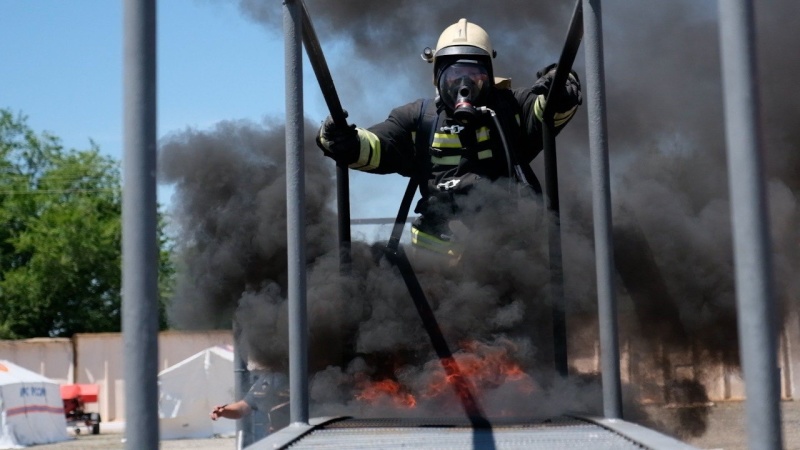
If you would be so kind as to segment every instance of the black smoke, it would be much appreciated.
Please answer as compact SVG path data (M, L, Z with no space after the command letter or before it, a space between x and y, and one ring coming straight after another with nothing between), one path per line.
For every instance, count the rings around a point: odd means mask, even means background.
M169 312L174 325L181 328L229 328L233 319L241 328L241 340L249 358L273 369L285 371L288 356L287 325L286 213L284 129L280 126L227 121L208 131L187 130L166 136L161 145L162 180L176 185L172 222L177 240L176 255L181 264L178 287ZM539 202L529 199L508 203L507 186L487 186L470 195L464 209L477 212L463 216L471 231L462 240L475 238L455 265L451 258L421 254L412 256L421 283L438 318L440 331L447 339L457 362L469 370L481 362L473 356L477 352L496 363L487 379L477 383L476 389L486 390L486 412L490 414L551 411L540 403L530 411L531 402L510 403L516 384L545 399L554 396L551 386L550 324L548 319L546 244L542 238L546 219ZM393 380L420 402L414 411L436 411L443 402L458 405L458 399L447 389L432 394L429 387L445 376L400 275L380 250L381 246L354 241L350 275L341 277L333 213L329 207L334 184L329 163L313 145L312 124L306 123L306 136L308 301L310 338L310 367L320 412L366 407L356 396L373 381ZM368 408L370 415L382 411L380 403ZM513 374L495 370L505 364ZM504 226L497 226L496 217L504 217ZM554 385L564 390L566 383ZM597 386L586 384L588 391Z
M738 365L732 247L717 20L714 5L686 0L631 3L618 0L603 2L606 85L616 249L623 338L636 343L645 355L692 351L704 361ZM174 220L178 231L181 281L170 318L181 327L227 327L234 316L244 325L246 342L255 359L278 366L286 363L286 309L284 148L282 127L276 124L257 125L230 122L208 132L186 131L164 140L161 162L165 181L176 185ZM442 2L307 1L324 49L335 48L339 57L330 61L332 74L352 120L365 126L383 119L392 107L432 93L431 68L418 58L423 47L434 46L440 30L464 16L490 32L496 51L495 74L511 77L515 86L531 84L536 70L558 58L572 10L572 2L519 1L495 2ZM310 136L322 116L307 122L309 303L312 345L312 397L329 409L357 407L353 399L363 377L400 379L409 390L438 368L401 278L365 243L354 243L353 276L342 281L338 276L330 164L321 157ZM494 207L471 223L473 233L482 237L457 269L435 270L433 261L415 260L420 277L455 352L462 351L465 338L503 349L529 371L548 362L546 308L547 260L541 211L535 204L508 211L503 201L488 201ZM797 199L800 188L800 137L794 124L800 97L791 87L799 63L790 52L800 44L800 33L788 21L797 16L799 5L785 0L756 7L762 121L777 293L784 312L796 311L800 285L795 275L800 265ZM570 327L592 326L596 306L586 117L583 109L558 140L566 294L573 320ZM281 36L281 5L243 0L237 3L245 14L277 37ZM565 392L546 378L529 380L541 395L557 397ZM576 387L575 410L581 398L589 409L598 405L596 391ZM702 401L706 394L691 383L684 393ZM504 396L498 387L487 403ZM392 80L391 89L385 89L380 80ZM541 157L533 167L542 176ZM387 178L374 176L376 187ZM581 56L575 66L583 74ZM491 188L483 196L500 195Z

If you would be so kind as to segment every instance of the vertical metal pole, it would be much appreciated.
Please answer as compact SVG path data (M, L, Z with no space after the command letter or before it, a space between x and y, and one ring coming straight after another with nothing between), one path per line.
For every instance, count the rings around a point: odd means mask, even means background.
M287 233L288 255L288 289L290 362L290 418L292 423L308 424L309 413L308 398L308 335L306 301L305 230L304 162L303 139L302 46L301 42L302 28L301 6L294 0L285 0L283 22L285 37L286 130Z
M156 182L156 0L125 0L124 7L124 157L122 263L122 320L125 379L126 449L159 449L158 394L157 380L158 366L158 263Z
M775 300L772 283L771 250L765 186L763 178L763 153L760 126L760 102L757 81L754 22L752 0L722 0L718 2L719 14L729 181L736 269L737 312L740 350L746 387L746 411L749 449L782 449L780 397L775 326Z
M601 7L601 0L583 0L586 73L586 92L589 124L590 152L593 192L593 213L598 301L604 416L608 418L622 418L622 404L616 298L614 286L614 266L608 146L606 116L604 66Z

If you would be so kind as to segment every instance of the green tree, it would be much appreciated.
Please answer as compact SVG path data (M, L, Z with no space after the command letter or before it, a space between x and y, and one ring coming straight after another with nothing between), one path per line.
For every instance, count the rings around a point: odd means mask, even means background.
M121 197L119 162L101 154L94 142L88 150L65 150L57 137L45 133L37 134L28 127L25 118L0 108L0 338L11 339L44 336L68 336L80 332L120 331L121 301ZM161 326L166 327L163 304L169 293L173 272L169 257L169 242L164 235L162 226L159 234L161 247L160 267L162 298Z

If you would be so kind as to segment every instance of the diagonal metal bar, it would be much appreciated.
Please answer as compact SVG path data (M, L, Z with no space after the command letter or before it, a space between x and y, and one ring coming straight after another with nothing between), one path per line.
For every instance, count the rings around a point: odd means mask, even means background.
M561 236L556 151L554 118L555 112L554 107L562 90L553 87L564 85L574 62L583 34L582 0L578 0L575 6L566 39L547 98L543 119L543 147L545 171L545 202L551 217L548 221L548 236L550 280L549 285L553 316L554 350L554 361L557 372L562 376L568 376L567 340L566 333L566 307L564 297Z
M412 198L419 184L417 177L411 177L407 186L405 194L397 215L391 235L385 251L387 259L397 267L406 285L424 328L430 339L435 352L468 417L475 428L487 429L491 427L489 422L484 415L475 396L452 353L439 325L434 313L418 280L407 256L400 245L401 234L408 216Z
M302 38L309 60L318 82L331 116L336 126L347 127L347 116L342 106L325 58L304 1L298 0L301 11L302 23ZM351 240L350 217L349 188L349 174L347 164L337 163L336 173L338 224L340 263L343 272L347 272L351 259Z
M491 425L483 412L475 395L468 381L464 376L443 334L433 311L426 297L410 263L401 246L391 245L386 250L387 257L398 269L408 289L424 327L431 341L433 347L446 374L449 383L454 389L473 427L477 429L491 429Z

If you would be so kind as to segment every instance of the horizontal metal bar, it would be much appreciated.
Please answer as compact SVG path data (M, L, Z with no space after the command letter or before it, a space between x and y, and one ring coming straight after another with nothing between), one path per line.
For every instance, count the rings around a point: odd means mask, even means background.
M397 221L395 218L360 218L356 219L351 219L350 223L353 225L376 225L393 224ZM408 223L412 223L417 217L408 217L405 222Z

